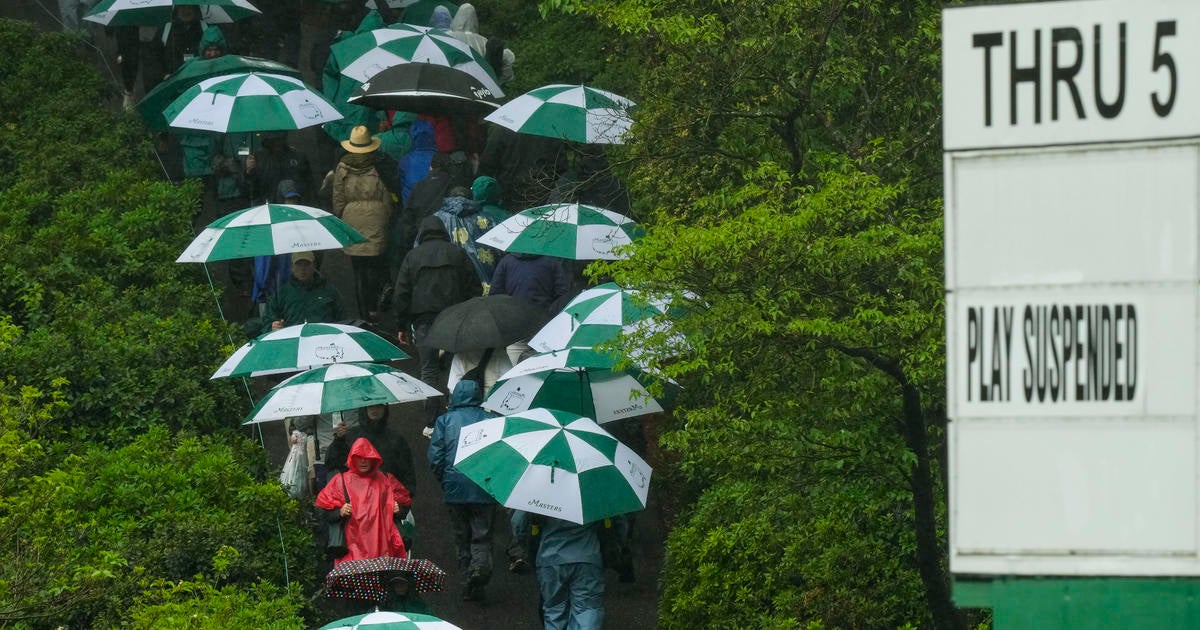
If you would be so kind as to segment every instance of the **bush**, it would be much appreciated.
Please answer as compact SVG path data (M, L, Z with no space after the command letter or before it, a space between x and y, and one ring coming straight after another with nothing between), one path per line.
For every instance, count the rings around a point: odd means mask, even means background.
M263 580L281 585L285 580L285 565L291 577L316 575L311 534L302 524L295 503L287 497L273 478L261 483L251 472L267 468L261 447L246 440L225 444L213 438L175 436L158 426L120 450L93 446L81 454L68 456L55 467L23 482L18 490L0 502L0 585L24 575L20 591L0 591L0 609L45 610L45 624L110 627L118 624L133 598L162 580L183 581L198 575L218 576L218 587L231 586L246 589Z
M923 604L922 586L912 567L912 537L904 498L846 482L801 488L789 480L740 481L721 482L706 490L687 519L670 532L660 617L662 628L777 628L781 630L802 627L851 628L902 627L907 621L927 626L928 613Z

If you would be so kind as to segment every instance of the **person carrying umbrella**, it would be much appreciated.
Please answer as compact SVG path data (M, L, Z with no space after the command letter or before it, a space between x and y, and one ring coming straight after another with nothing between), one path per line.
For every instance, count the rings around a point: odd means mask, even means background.
M248 336L255 337L265 332L308 322L334 322L344 318L344 311L338 291L320 275L315 265L315 255L311 252L299 252L291 255L292 274L288 281L267 300L262 318L250 319L243 327Z
M318 495L314 505L326 511L326 517L330 522L343 521L347 548L346 554L334 560L335 567L342 562L381 557L403 558L406 554L404 544L394 519L405 514L411 506L411 498L406 488L393 476L380 470L383 459L367 439L359 438L352 446L346 461L347 471L334 475Z
M445 226L453 242L463 248L471 260L486 294L499 254L491 248L478 245L475 240L500 222L483 212L479 204L468 198L469 193L465 187L456 186L450 189L441 206L435 213Z
M512 531L529 532L536 548L535 562L545 630L599 630L603 627L605 581L602 550L596 523L579 524L547 516L533 514L517 510L512 515Z
M482 288L470 259L462 249L452 243L442 221L435 216L427 216L420 224L417 234L418 245L405 256L396 278L394 300L399 328L397 336L402 345L415 342L419 355L420 379L432 387L438 387L438 349L426 344L426 336L435 317L444 309L481 294ZM426 426L432 426L437 414L438 402L433 399L426 399Z
M476 484L454 468L460 434L463 428L495 415L481 407L482 393L476 380L465 379L458 382L451 396L448 411L437 418L427 453L431 468L442 487L442 498L449 512L456 546L459 567L466 575L463 599L469 601L483 601L485 587L491 577L493 526L497 504L494 499Z

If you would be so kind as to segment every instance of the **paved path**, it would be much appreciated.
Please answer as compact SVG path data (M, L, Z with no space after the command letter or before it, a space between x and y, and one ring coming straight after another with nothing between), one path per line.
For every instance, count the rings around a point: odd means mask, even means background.
M428 468L424 452L429 442L420 435L419 403L393 408L390 422L399 429L412 448L417 470L414 511L418 524L416 556L429 558L450 573L447 592L428 595L427 601L434 613L467 630L501 628L517 630L539 628L536 581L532 574L514 575L507 572L503 551L507 538L504 523L497 522L499 534L495 550L495 572L484 603L464 602L460 599L461 576L456 575L449 522L440 499L440 489ZM639 580L631 584L619 584L614 573L608 572L605 628L636 630L655 627L657 617L657 577L661 567L664 531L654 490L647 511L639 515L635 536L636 572ZM55 0L0 0L0 17L29 20L48 30L58 28L56 20L57 7ZM347 307L353 310L355 304L348 260L339 250L325 254L324 273L336 283ZM318 129L293 132L292 144L310 155L318 177L331 165L317 153ZM266 425L263 435L273 461L281 466L286 449L282 426L276 423ZM248 302L230 291L221 302L227 320L240 321L249 310ZM99 53L107 54L112 72L116 72L114 45L100 34L94 63L103 73L108 71ZM209 267L215 280L222 284L227 276L224 264L214 264ZM411 373L415 372L415 361L396 364ZM311 29L306 26L304 44L308 46ZM215 217L201 215L200 226ZM384 327L394 331L394 322L385 320ZM112 106L120 106L115 95ZM408 353L415 355L415 349L407 348ZM305 47L300 58L306 59Z

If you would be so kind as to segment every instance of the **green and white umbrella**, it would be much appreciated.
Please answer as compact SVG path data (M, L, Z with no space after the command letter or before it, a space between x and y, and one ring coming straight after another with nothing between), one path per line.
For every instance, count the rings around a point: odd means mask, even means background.
M340 219L325 211L307 206L288 204L264 204L229 214L211 223L193 240L176 261L180 263L198 263L296 252L335 249L366 241L364 237Z
M462 630L457 626L430 615L405 612L377 611L371 613L344 618L322 626L319 630Z
M629 99L607 91L580 85L555 84L534 89L515 98L483 119L520 133L538 135L584 143L609 144L621 144L632 123L629 110L637 105Z
M423 62L452 67L473 76L497 98L505 96L485 59L467 44L455 38L446 30L397 23L386 28L376 29L350 37L333 45L330 52L342 74L360 83L366 82L384 69L410 62Z
M329 323L305 323L266 333L240 347L224 362L211 378L266 375L300 371L328 364L354 362L388 362L409 358L407 354L379 335L355 326Z
M164 110L163 115L171 127L226 133L289 130L294 130L322 124L342 118L342 114L322 96L312 90L302 81L293 77L269 73L248 72L213 77L201 81L178 97Z
M249 0L100 0L82 19L106 26L148 26L165 24L171 21L172 11L175 6L191 5L199 8L202 21L209 24L228 23L262 13Z
M338 363L308 370L287 379L271 389L244 420L243 424L254 423L306 415L318 415L381 404L393 404L417 401L441 395L439 391L397 369L384 365L369 363Z
M636 291L624 289L614 283L606 283L582 292L568 303L564 308L536 333L528 343L532 348L540 352L547 352L574 347L591 347L612 340L620 333L655 328L651 318L667 313L667 302L661 299L646 299Z
M614 260L627 257L614 252L615 248L627 245L642 234L642 228L626 216L597 207L571 203L537 206L523 211L501 222L478 239L476 243L504 251L545 255L576 260Z
M636 368L616 369L617 359L611 355L588 348L570 348L535 355L520 362L499 378L482 403L483 407L502 414L510 414L532 408L543 407L573 412L593 418L602 423L664 411L662 404L649 393L647 387L654 382L654 377Z
M531 409L522 413L479 421L462 428L454 466L506 507L549 516L581 524L644 509L652 470L645 461L589 418L553 409Z

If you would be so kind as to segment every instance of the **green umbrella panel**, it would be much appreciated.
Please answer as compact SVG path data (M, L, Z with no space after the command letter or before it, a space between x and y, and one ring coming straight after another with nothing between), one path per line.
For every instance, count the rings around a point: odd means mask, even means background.
M290 66L272 60L238 55L224 55L213 59L205 59L195 58L187 61L177 70L152 89L137 105L137 110L151 130L166 130L168 126L163 111L178 97L204 79L229 74L256 71L294 77L298 80L302 78L301 71Z
M652 470L644 460L589 418L558 410L538 408L507 416L483 420L462 428L454 467L507 507L582 524L645 508Z

